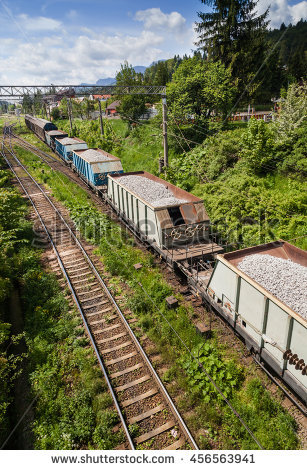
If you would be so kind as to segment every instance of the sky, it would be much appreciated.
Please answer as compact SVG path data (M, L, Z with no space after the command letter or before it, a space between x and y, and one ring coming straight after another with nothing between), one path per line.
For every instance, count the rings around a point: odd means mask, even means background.
M99 78L114 77L120 66L125 60L134 66L140 65L147 66L155 61L189 53L196 48L195 43L197 36L194 29L198 11L206 11L207 7L197 0L58 0L0 0L0 85L27 85L64 84L95 83ZM279 27L282 22L295 24L300 18L307 19L307 0L259 0L257 9L260 14L270 5L270 28Z

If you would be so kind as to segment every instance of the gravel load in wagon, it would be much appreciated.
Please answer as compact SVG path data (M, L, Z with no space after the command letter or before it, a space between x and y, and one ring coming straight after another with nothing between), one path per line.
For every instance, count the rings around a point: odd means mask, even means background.
M161 183L156 182L150 179L140 175L127 175L119 178L119 182L127 189L131 191L154 207L173 206L177 206L184 203L188 202L187 200L176 198L172 192L167 188L167 182L165 185Z
M307 289L307 268L290 260L268 255L255 254L247 256L238 264L238 268L274 295L281 301L297 313L307 319L307 299L306 295Z
M62 145L71 145L79 143L84 143L81 141L77 140L73 138L68 137L64 137L66 138L60 139L61 146Z
M94 149L89 149L82 152L82 158L88 158L93 162L98 161L96 162L106 161L110 161L112 158L112 156L105 155L102 153Z

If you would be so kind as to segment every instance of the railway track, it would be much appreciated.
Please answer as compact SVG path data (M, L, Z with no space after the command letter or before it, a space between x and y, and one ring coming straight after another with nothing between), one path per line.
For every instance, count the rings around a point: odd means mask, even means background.
M171 450L172 449L198 449L197 445L137 339L119 307L93 263L84 246L82 240L77 236L73 222L62 215L60 207L50 197L44 187L38 184L17 158L11 146L7 145L3 138L1 153L33 206L46 236L46 241L50 243L57 257L57 263L61 269L70 289L91 341L121 420L127 439L127 445L132 449L138 448Z
M50 164L48 163L53 163L57 164L62 167L65 167L65 164L57 157L55 157L40 149L34 145L30 143L16 134L13 133L13 129L14 127L13 125L6 127L8 135L11 139L12 139L19 145L32 153L42 159L45 163Z
M60 172L72 181L88 191L89 185L83 180L68 166L59 158L52 156L40 149L29 143L12 132L13 126L8 126L8 135L10 138L12 143L16 144L35 155L36 156L54 170ZM114 220L118 220L113 211L104 201L104 200L91 190L90 193L93 200L101 207L103 207L104 212L107 212L110 217Z

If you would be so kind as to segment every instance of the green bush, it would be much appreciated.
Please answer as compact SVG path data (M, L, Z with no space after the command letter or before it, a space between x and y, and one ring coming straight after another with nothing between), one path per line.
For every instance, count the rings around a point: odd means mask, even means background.
M213 345L207 342L203 347L192 351L193 356L197 358L202 365L202 367L199 366L197 361L193 359L190 355L186 355L180 362L188 377L189 385L202 396L202 400L206 403L216 399L221 401L223 399L210 380L208 376L210 376L223 393L226 398L230 398L233 394L235 390L240 388L243 380L243 369L235 364L233 360L225 361L220 355Z
M255 118L251 118L245 131L242 136L241 144L242 148L240 154L242 159L255 174L259 175L274 171L276 164L275 159L274 138L273 133L271 130L263 120L256 120Z

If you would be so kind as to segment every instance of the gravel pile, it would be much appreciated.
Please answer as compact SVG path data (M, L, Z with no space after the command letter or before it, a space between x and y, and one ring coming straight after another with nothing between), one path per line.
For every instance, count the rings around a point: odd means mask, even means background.
M98 151L94 149L89 149L83 152L82 153L82 157L85 157L87 160L87 158L92 161L105 161L110 160L110 157L109 157Z
M63 137L65 138L60 139L60 143L63 145L70 145L78 143L81 143L72 138L68 137Z
M257 254L247 256L238 264L238 268L257 282L274 295L281 301L297 313L307 319L307 298L306 294L307 288L307 268L290 260L287 260L269 255L264 255Z
M139 196L150 204L154 207L171 206L176 206L189 201L182 199L175 198L171 191L167 189L167 183L163 184L153 181L143 176L137 175L128 175L118 178L118 179L122 185Z

